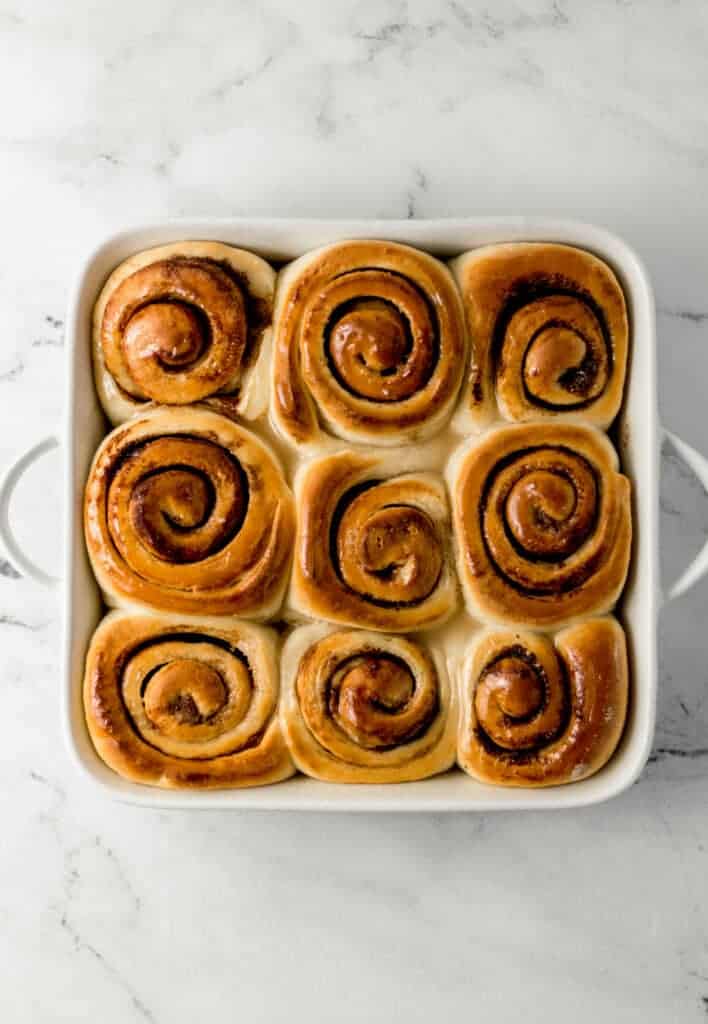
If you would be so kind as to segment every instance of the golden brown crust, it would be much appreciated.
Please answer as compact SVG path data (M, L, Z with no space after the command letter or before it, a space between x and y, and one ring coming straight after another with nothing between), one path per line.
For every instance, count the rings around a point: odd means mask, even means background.
M190 614L235 614L252 618L265 618L277 612L285 589L294 535L293 499L272 451L251 433L225 417L205 409L160 408L116 428L100 445L88 478L85 495L85 536L95 576L111 604L134 604Z
M253 418L265 410L267 399L267 379L275 278L275 271L264 261L250 252L215 242L181 242L137 253L113 270L94 307L92 345L96 386L104 409L113 423L120 423L154 403L181 405L218 398L240 415Z
M457 702L448 681L446 668L439 654L412 640L370 632L341 630L318 623L298 629L287 640L283 651L281 721L289 749L298 768L306 774L325 781L345 783L393 783L425 778L448 769L454 763L457 721Z
M463 446L454 457L449 471L458 569L469 612L484 621L544 628L557 626L587 615L610 610L623 588L629 564L632 532L629 480L618 472L618 457L607 438L592 428L564 423L500 427L476 442Z
M467 773L481 781L497 785L527 787L553 786L587 778L605 765L618 745L625 722L628 696L628 667L624 631L612 617L588 620L564 630L552 638L530 633L485 631L472 644L461 671L460 688L461 703L458 762Z
M628 349L628 320L623 290L611 268L589 252L558 244L512 243L479 248L456 258L451 265L464 299L471 346L470 371L457 421L464 428L486 426L498 411L508 421L528 421L550 417L587 422L606 428L616 416L622 400Z
M183 621L177 618L113 611L103 621L94 634L87 654L84 688L85 715L92 742L101 759L119 775L134 782L166 788L195 789L257 786L282 781L295 772L278 721L279 680L275 634L260 626L206 619Z
M393 242L362 240L335 243L300 258L279 275L276 296L272 399L272 418L285 439L293 444L310 446L325 443L327 434L353 442L390 445L431 436L448 420L461 383L466 355L465 326L461 300L449 270L432 256Z
M295 483L298 518L296 549L288 604L296 611L309 617L384 631L408 632L439 623L451 614L457 603L457 591L449 540L449 515L443 481L432 473L414 471L412 457L405 452L379 456L347 451L313 460L300 473Z

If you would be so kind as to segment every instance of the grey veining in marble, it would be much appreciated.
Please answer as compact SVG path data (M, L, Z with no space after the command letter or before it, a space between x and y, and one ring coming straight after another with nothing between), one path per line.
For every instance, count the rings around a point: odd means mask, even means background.
M56 428L62 409L63 316L72 267L101 233L124 222L173 215L275 214L425 217L489 212L567 215L602 223L627 237L647 262L657 293L661 416L668 427L708 453L708 61L708 7L695 2L545 0L487 3L423 0L178 2L7 0L0 6L0 465L28 440ZM604 807L554 815L366 818L160 813L106 804L83 786L65 755L58 714L59 607L53 595L32 585L0 558L0 626L2 702L0 869L0 1020L9 1024L100 1020L108 1024L248 1019L258 1021L604 1020L658 1024L708 1021L708 665L706 634L708 581L662 612L660 627L661 686L656 744L645 776L627 794ZM708 499L667 443L662 451L662 552L665 580L673 579L708 536ZM59 503L58 459L50 454L17 495L21 538L44 566L59 566L59 525L42 511Z

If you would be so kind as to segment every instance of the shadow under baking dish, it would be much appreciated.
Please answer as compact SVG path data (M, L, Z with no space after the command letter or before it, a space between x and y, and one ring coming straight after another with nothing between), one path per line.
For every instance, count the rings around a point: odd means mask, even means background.
M654 303L647 274L635 253L621 240L599 228L570 221L516 218L470 218L426 221L235 219L174 221L139 227L110 237L86 258L70 301L67 322L67 418L66 422L63 707L69 749L85 775L104 792L129 803L155 807L230 808L366 812L453 812L577 807L600 802L625 790L638 778L649 754L654 731L657 673L659 424L656 393ZM329 242L349 238L382 238L409 244L445 258L482 245L513 241L562 242L592 251L613 267L623 285L629 309L631 338L627 383L622 411L610 434L618 450L622 467L632 481L634 526L633 557L619 615L627 633L631 676L629 714L621 744L607 765L588 780L548 789L512 789L482 785L457 770L419 782L387 785L333 785L298 776L282 783L253 789L200 792L162 790L129 782L109 770L95 753L85 725L82 702L82 682L85 653L93 631L104 611L84 548L82 524L83 488L93 454L108 429L94 389L91 361L90 330L92 305L109 272L121 261L141 249L186 239L217 240L251 250L274 263L284 262Z

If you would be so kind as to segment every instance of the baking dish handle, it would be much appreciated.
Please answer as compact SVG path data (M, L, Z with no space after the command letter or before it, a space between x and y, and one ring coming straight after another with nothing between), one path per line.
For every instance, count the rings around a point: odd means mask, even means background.
M56 586L58 579L36 566L22 550L12 530L9 515L9 507L16 485L27 469L41 456L59 445L59 439L53 434L39 441L14 460L6 470L0 481L0 537L10 562L22 574L46 586Z
M687 443L669 431L664 428L663 434L671 443L680 457L694 473L708 493L708 459ZM667 592L665 600L669 601L682 595L704 575L708 572L708 540L702 549Z

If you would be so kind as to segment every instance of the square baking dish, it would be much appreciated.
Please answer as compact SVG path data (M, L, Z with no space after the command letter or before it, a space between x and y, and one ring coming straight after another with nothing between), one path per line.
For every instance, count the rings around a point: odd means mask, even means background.
M63 707L69 748L84 775L104 793L134 804L157 807L236 808L331 811L422 812L480 811L576 807L600 802L623 791L637 779L649 754L654 730L657 676L656 630L659 590L658 561L658 463L660 438L656 391L654 303L646 272L634 252L620 239L596 227L565 221L513 218L471 218L443 220L301 220L233 219L177 221L134 228L109 237L85 260L70 302L67 324L67 416L64 433L66 505L65 530ZM625 289L631 324L630 363L622 412L611 433L624 469L632 481L635 534L631 571L618 613L627 632L631 669L630 711L624 736L614 756L600 772L584 781L550 789L528 790L485 786L457 771L419 782L381 786L327 784L300 776L276 785L254 789L202 792L164 791L127 782L108 769L94 752L84 722L81 692L84 657L93 630L102 615L101 599L85 553L82 529L83 489L93 452L108 429L94 389L91 363L90 324L92 305L109 272L128 255L149 247L187 239L218 240L248 249L277 264L334 240L358 237L381 238L406 243L445 258L477 246L510 241L541 241L565 243L592 251L613 267Z

